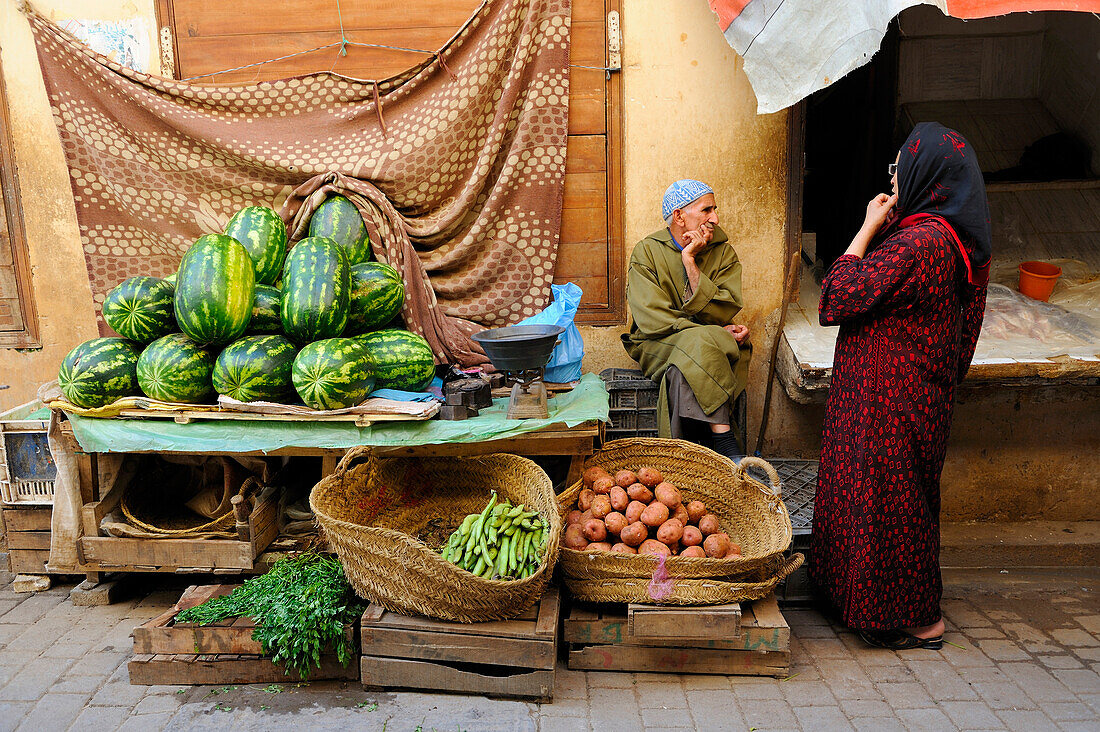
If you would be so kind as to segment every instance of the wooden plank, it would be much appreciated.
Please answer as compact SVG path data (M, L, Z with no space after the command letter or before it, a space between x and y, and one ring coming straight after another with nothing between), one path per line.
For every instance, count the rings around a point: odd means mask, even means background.
M387 611L377 620L363 623L363 632L388 631L399 630L437 636L444 639L451 635L462 636L478 636L499 639L525 640L534 638L535 623L530 620L513 619L480 623L458 623L420 616L408 616ZM363 640L365 651L368 640L365 634Z
M790 644L790 631L786 624L776 624L769 618L765 623L757 622L752 605L742 604L742 613L739 637L723 639L717 638L693 638L682 635L675 635L663 640L659 638L639 638L630 636L628 618L624 609L606 609L593 618L594 612L586 612L580 607L574 607L564 622L562 641L573 644L585 644L638 646L668 648L690 648L763 652L788 651Z
M543 598L538 607L538 613L534 631L536 636L550 638L552 642L556 639L560 615L560 591L556 585L548 585Z
M2 509L3 522L6 533L22 531L47 531L51 530L52 506L43 506L35 509L24 509L6 508Z
M168 568L183 567L197 567L251 569L254 559L250 544L233 540L197 539L144 539L86 536L79 539L79 545L87 563L101 568L138 566Z
M49 550L10 550L8 554L9 564L9 571L14 574L47 574L45 565L49 558Z
M576 173L574 174L566 174L563 196L563 208L575 208L588 209L606 206L607 190L607 181L606 176L600 173Z
M605 172L607 167L607 141L605 135L570 135L567 140L566 173Z
M582 289L581 306L600 306L607 307L612 300L607 277L603 276L582 277L577 276L556 275L553 281L557 284L572 282Z
M619 645L593 645L569 651L568 668L576 670L661 673L688 673L730 675L755 675L780 677L788 675L790 664L790 651L760 652L753 651L688 648L665 648Z
M628 634L642 644L651 639L683 638L729 640L740 637L741 607L739 603L701 607L676 607L633 604L627 606Z
M594 264L608 261L607 245L609 238L607 208L606 204L589 208L577 208L563 209L558 252L557 271L574 271L581 267L592 267L585 260ZM596 271L602 271L606 265ZM580 271L593 271L589 269Z
M562 240L559 246L558 260L555 267L555 276L564 278L601 276L606 277L608 262L606 239L600 240L596 238L573 240L566 240L564 233L564 215ZM582 209L571 209L564 214L586 211Z
M269 658L260 656L242 656L232 659L227 659L215 654L185 654L173 655L159 654L151 657L144 654L135 657L128 664L130 683L134 685L208 685L278 683L300 681L300 676L286 673L284 667L274 665ZM354 657L347 667L343 667L333 655L322 655L320 668L311 670L309 681L330 679L351 680L358 678L358 667Z
M510 638L481 634L439 633L428 631L421 632L382 627L374 623L369 630L364 627L361 631L363 654L380 657L459 663L479 663L505 667L553 669L556 661L556 646L552 639ZM533 636L533 624L528 625Z
M548 701L552 699L555 673L553 669L523 671L507 676L484 675L473 670L466 670L427 661L375 657L364 654L361 659L361 679L365 688L429 690Z
M250 533L251 554L253 559L261 554L275 539L279 534L278 513L278 502L273 493L269 494L265 499L258 502L249 517L248 521Z
M6 537L9 550L50 550L51 532L47 531L31 531L7 532Z

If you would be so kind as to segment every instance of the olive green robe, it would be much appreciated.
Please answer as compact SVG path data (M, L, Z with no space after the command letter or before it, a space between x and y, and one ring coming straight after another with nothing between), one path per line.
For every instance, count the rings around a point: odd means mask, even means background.
M674 243L669 229L654 232L636 245L630 260L627 285L627 296L632 316L630 332L622 336L624 347L648 377L660 384L658 407L658 430L661 437L670 436L667 385L663 375L670 365L678 366L704 412L709 415L726 403L731 404L744 389L747 382L750 348L748 344L739 347L733 336L724 329L742 309L741 277L742 267L726 233L716 227L712 241L695 259L701 273L698 287L685 299L688 282L680 251Z

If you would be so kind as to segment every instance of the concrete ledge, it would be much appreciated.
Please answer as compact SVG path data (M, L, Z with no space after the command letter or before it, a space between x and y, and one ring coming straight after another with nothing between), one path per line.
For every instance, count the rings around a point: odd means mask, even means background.
M941 525L941 566L945 568L1010 568L1033 567L1100 567L1100 521L1067 522L1035 521L1030 522L970 523L950 523Z

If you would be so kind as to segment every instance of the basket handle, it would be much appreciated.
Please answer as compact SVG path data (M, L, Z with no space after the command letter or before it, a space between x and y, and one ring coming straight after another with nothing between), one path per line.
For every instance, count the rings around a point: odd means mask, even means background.
M373 468L376 461L373 449L368 446L356 446L347 450L347 451L338 463L333 474L335 476L342 476L354 467L357 461L361 459Z
M762 458L751 456L743 457L737 467L739 477L744 477L748 467L757 467L764 471L767 475L771 484L772 490L770 495L776 498L782 498L782 483L777 471L771 464Z

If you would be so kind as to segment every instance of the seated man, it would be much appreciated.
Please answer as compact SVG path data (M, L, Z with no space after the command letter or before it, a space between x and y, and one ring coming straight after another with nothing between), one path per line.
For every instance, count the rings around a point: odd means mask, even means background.
M746 386L750 353L748 327L732 323L742 307L741 266L725 232L718 227L717 207L712 189L702 182L684 179L670 185L664 196L662 212L668 227L653 233L635 245L629 265L627 295L632 317L630 332L622 336L624 346L648 377L659 383L658 428L661 437L684 438L685 419L708 425L710 448L735 460L744 454L745 446L738 444L737 432L731 429L731 404Z

